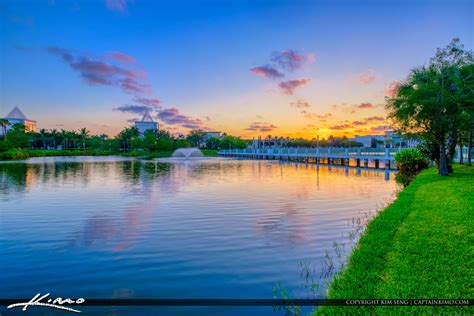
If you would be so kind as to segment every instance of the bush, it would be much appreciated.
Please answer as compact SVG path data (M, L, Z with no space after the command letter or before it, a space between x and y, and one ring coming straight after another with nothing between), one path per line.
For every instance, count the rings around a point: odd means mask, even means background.
M397 174L395 178L396 181L401 184L405 187L413 180L417 173L418 173L423 169L427 168L429 163L425 156L417 149L404 149L396 154L395 158L399 172Z
M8 160L12 159L13 160L22 159L26 159L30 157L28 151L21 149L10 149L10 150L0 153L0 159L4 159Z

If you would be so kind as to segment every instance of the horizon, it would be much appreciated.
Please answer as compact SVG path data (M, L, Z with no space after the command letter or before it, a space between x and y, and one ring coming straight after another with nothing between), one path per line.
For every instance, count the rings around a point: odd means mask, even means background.
M115 135L149 110L162 129L169 130L172 134L187 133L193 129L214 130L249 139L268 135L306 139L375 134L384 134L389 128L384 109L385 97L389 96L394 84L406 77L410 69L425 64L438 48L446 46L453 38L459 37L467 49L472 49L472 2L460 0L454 2L428 1L395 1L388 3L369 1L354 3L347 1L301 1L297 7L290 1L235 1L224 4L214 1L188 1L164 2L113 0L96 1L3 1L0 8L3 31L0 35L3 55L1 116L17 106L31 119L36 120L39 128L76 130L85 126L95 134Z

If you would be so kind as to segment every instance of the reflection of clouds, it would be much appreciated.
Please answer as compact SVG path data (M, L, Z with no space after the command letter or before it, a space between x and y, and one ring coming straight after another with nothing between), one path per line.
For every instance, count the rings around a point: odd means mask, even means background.
M275 194L274 201L268 201L260 207L260 211L255 221L255 228L258 234L262 234L280 243L293 247L302 245L317 234L309 228L318 225L319 217L314 215L320 213L327 217L321 220L321 224L332 216L330 209L346 208L351 209L357 209L358 204L357 200L362 197L373 199L367 195L367 188L374 184L373 178L383 178L385 173L374 170L358 170L354 168L338 167L298 164L287 162L279 162L259 161L254 164L252 171L256 182L263 188L271 186ZM313 208L307 207L310 202Z

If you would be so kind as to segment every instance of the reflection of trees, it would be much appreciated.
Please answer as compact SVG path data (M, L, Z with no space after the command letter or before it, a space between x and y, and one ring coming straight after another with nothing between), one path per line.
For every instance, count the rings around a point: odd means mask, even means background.
M126 186L139 186L145 177L151 180L157 177L163 176L170 173L172 167L169 163L150 162L146 162L138 160L103 162L86 162L64 161L59 160L54 162L34 163L0 163L0 195L5 198L10 197L14 193L20 193L32 188L38 184L42 185L47 184L54 186L60 186L67 183L86 187L94 176L104 177L113 176L118 176L121 182Z
M23 163L2 163L0 166L0 193L2 197L7 196L11 193L19 193L24 191L28 180L27 177L27 165Z

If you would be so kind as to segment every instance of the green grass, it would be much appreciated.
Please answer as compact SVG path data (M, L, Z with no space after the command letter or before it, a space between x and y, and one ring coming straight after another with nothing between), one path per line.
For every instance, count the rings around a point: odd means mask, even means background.
M474 298L473 292L474 260L473 251L474 231L474 168L461 165L454 165L454 173L447 177L438 177L434 168L427 169L420 173L413 182L400 193L397 200L380 213L370 224L350 256L347 268L335 277L329 288L329 299L369 299ZM427 306L405 307L332 307L326 306L316 310L313 314L320 315L347 314L439 314L448 315L473 313L472 307L437 307Z
M136 151L124 152L105 150L94 150L90 149L82 150L78 149L74 150L36 150L14 149L13 149L0 153L0 159L5 160L12 160L25 159L35 157L65 156L101 156L118 155L132 157L138 157L157 158L170 157L173 151L159 151L155 152L143 151ZM217 150L202 150L204 156L217 156Z

